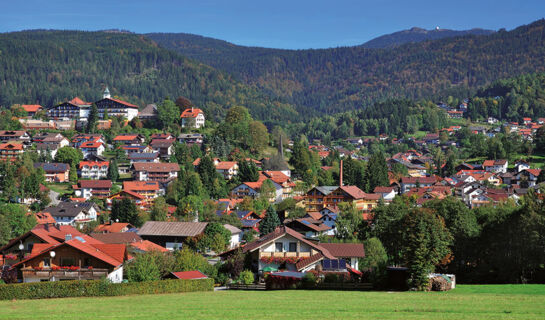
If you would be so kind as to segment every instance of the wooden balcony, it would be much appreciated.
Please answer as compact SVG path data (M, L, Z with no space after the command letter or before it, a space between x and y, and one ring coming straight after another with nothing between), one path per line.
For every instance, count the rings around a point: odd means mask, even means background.
M55 280L98 280L108 275L108 269L87 269L82 268L77 270L50 270L46 269L42 270L26 269L22 269L23 279Z
M282 258L295 257L310 257L311 253L309 252L260 252L259 257L278 257Z

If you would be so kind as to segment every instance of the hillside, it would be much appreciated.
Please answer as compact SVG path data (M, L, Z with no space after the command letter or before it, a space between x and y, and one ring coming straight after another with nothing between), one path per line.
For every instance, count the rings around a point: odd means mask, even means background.
M369 49L361 47L348 47L313 50L285 50L245 47L237 46L223 41L183 34L152 34L146 35L160 45L225 71L244 82L263 89L277 97L283 98L297 106L300 113L307 115L330 114L362 107L378 100L399 97L415 99L440 95L466 96L468 92L499 79L527 73L545 71L545 20L541 20L508 32L503 30L489 35L471 35L407 44L391 49Z
M254 88L236 81L230 76L223 72L184 57L177 53L158 47L155 43L140 35L116 32L42 31L27 31L0 34L0 106L9 106L16 103L36 103L47 106L78 96L86 101L94 101L99 98L104 87L108 85L113 95L140 105L160 102L166 97L184 96L192 100L194 104L202 108L212 117L220 117L231 105L243 105L249 108L253 116L261 120L278 121L296 118L297 114L290 105L270 98Z
M493 33L495 31L476 28L474 29L458 31L459 30L437 29L428 30L416 27L413 28L377 37L361 45L361 47L368 48L390 48L402 45L408 43L413 43L431 40L436 40L446 38L456 37L470 35L488 35Z

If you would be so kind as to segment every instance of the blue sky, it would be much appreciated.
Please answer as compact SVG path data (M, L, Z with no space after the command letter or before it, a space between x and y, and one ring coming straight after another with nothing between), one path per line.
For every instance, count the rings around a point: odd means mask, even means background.
M48 1L28 0L0 0L0 32L16 31L30 29L57 29L98 30L115 28L128 30L139 33L154 32L185 32L218 38L242 45L282 48L321 48L361 44L375 37L415 26L429 29L439 27L459 30L477 27L496 30L503 27L509 30L521 25L530 23L545 16L545 0L539 0L481 0L434 1L424 0L362 0L358 1L344 0L322 1L293 0L289 1L281 0L266 1L256 0L213 0L174 1L156 0L106 1L102 0L82 1L52 0Z

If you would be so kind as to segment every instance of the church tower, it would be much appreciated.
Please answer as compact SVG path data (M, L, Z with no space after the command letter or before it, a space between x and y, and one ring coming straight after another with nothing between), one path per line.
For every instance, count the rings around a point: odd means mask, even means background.
M103 94L103 96L104 100L106 98L111 98L110 92L107 86Z

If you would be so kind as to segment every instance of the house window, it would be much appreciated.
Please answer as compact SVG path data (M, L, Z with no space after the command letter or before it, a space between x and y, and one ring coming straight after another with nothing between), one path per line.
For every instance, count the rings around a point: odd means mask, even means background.
M289 252L296 252L297 250L297 243L295 242L290 242L289 245Z
M61 266L73 266L75 264L75 260L72 258L67 258L63 257L62 259L61 257Z
M283 252L283 244L282 242L279 242L275 243L275 252Z
M43 259L43 267L46 268L50 267L50 258L47 258Z

